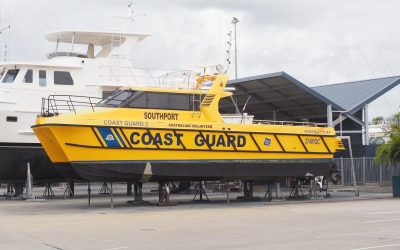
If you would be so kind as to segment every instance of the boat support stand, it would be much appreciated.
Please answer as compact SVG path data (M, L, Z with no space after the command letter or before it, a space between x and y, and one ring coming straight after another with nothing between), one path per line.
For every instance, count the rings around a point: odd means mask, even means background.
M68 194L69 198L73 198L73 199L75 198L74 193L74 182L68 180L66 184L66 188L65 189L63 198L65 199Z
M199 201L203 201L203 200L203 194L205 195L206 199L207 200L204 200L205 201L209 201L209 199L204 188L205 185L204 184L205 182L203 181L201 181L197 184L196 189L195 195L192 201L196 200L197 195L199 194Z
M251 201L257 201L261 200L260 197L254 196L254 181L252 180L247 180L243 182L243 196L240 196L236 198L240 200Z
M163 182L159 182L158 185L159 198L159 202L158 205L161 206L169 206L178 205L175 203L171 203L170 200L170 191L168 183Z
M107 182L103 182L102 186L99 192L99 194L105 194L103 195L107 194L110 194L110 188L108 186Z
M48 198L53 197L55 196L50 183L46 183L45 189L43 193L42 197L46 197Z

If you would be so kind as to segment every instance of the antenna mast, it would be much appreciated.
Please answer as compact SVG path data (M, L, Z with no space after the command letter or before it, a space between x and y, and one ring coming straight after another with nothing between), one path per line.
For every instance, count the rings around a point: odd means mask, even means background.
M234 32L235 48L235 79L239 78L238 77L237 66L237 38L236 25L239 21L238 18L234 17L233 18L231 22L234 26Z
M7 30L9 31L8 34L8 42L9 43L5 42L4 47L4 54L3 61L7 61L7 57L11 56L10 55L9 50L11 38L10 37L11 33L10 35L11 26L9 24L8 26L1 28L0 26L0 36L3 32L3 31ZM1 53L1 36L0 38L0 53ZM0 58L1 58L1 54L0 54Z

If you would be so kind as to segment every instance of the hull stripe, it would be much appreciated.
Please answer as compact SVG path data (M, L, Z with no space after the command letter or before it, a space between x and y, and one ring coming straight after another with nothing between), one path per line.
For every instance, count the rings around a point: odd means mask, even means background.
M208 149L210 150L204 149L186 149L186 151L199 151L220 152L237 152L258 153L272 153L293 154L310 154L310 155L314 154L319 155L332 155L332 153L324 152L308 152L286 151L267 151L245 150L240 150L236 151L232 150L224 150ZM108 147L104 149L109 149L130 150L157 150L178 151L182 151L182 149L176 148L146 148L140 147L134 148ZM72 143L65 143L65 145L70 146L86 148L105 148L103 147L95 146L78 144Z
M121 128L119 128L120 132L125 140L127 145L131 148L132 148L132 144L131 146L130 142Z
M121 143L123 147L126 148L126 146L122 138L118 132L116 128L113 128L114 133L117 135L117 138L120 143L120 145Z
M96 129L92 127L91 128L92 130L95 135L101 146L102 147L104 147L104 145L103 141L102 141L97 133Z
M322 136L320 136L321 139L324 144L324 145L329 153L332 153L330 149L326 143L326 142Z

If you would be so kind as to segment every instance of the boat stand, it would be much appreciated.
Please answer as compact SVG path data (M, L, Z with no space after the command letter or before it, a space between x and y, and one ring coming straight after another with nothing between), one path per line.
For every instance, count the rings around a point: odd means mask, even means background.
M130 200L126 202L129 204L145 204L149 203L148 201L144 201L143 199L143 195L142 188L143 183L139 182L140 183L134 183L134 200Z
M229 190L230 191L229 185L229 181L226 181L226 188L227 200L227 204L231 203L230 202Z
M109 190L110 192L110 204L112 210L114 208L113 195L113 184L111 181ZM105 184L107 185L106 182Z
M297 198L304 197L304 194L302 190L301 181L298 179L297 178L294 182L294 186L292 188L291 192L289 196L289 200L291 198ZM301 192L301 196L300 194Z
M135 183L134 186L134 201L137 202L143 202L143 198L142 187L143 183L139 182L140 183Z
M204 181L201 181L197 184L196 189L195 195L192 201L196 200L197 195L199 194L199 201L203 201L203 194L205 195L206 199L205 201L210 201L208 197L204 188Z
M103 182L102 186L99 192L99 194L105 195L106 194L110 194L110 188L108 186L107 182Z
M10 183L7 183L7 191L5 195L5 196L7 200L12 199L12 197L15 197L16 195L14 188L14 185Z
M88 184L88 206L91 206L91 189L90 182L86 183Z
M260 200L260 197L258 197L254 196L254 181L249 181L247 180L243 182L243 196L236 197L238 198L236 199L248 201L253 201Z
M263 199L265 200L263 201L266 201L271 202L272 200L272 186L273 182L268 181L267 183L267 187L265 195Z
M169 183L159 182L158 190L159 194L159 201L158 205L161 206L172 206L177 204L175 203L171 203L170 200L170 190L168 184Z
M66 184L66 186L63 197L65 199L68 194L69 198L73 198L73 199L75 198L74 193L74 182L70 181L69 180Z
M127 196L132 196L133 195L132 190L132 182L127 182Z
M55 197L55 196L50 183L46 183L45 189L42 196L43 197L51 198L49 197Z

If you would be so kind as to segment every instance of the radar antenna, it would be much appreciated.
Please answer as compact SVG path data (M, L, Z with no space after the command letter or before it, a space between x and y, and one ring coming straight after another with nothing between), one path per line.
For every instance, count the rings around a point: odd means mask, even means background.
M121 19L125 20L125 21L122 27L124 32L127 31L128 26L129 22L134 22L136 17L143 16L145 17L147 15L143 14L137 14L136 16L134 9L134 5L133 1L129 1L128 4L128 9L127 13L125 17L117 16L113 16L113 18Z

